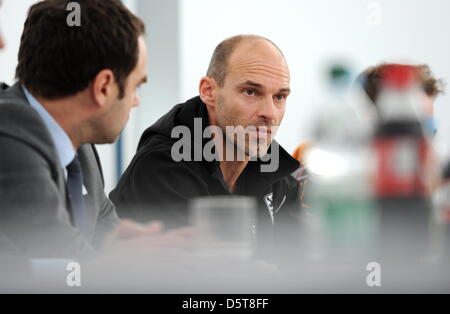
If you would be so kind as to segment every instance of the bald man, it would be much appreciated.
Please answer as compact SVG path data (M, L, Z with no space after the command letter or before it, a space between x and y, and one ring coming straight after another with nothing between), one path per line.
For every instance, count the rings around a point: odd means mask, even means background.
M271 229L282 221L292 221L299 207L299 183L293 174L299 167L299 162L293 158L282 148L273 139L285 113L287 99L290 93L290 73L285 59L279 48L268 39L253 35L240 35L224 40L215 50L206 76L200 79L199 96L177 105L157 122L146 130L141 138L137 153L115 189L110 194L111 200L116 204L119 216L144 221L155 219L163 220L168 227L178 227L188 223L187 206L189 200L198 197L231 195L252 196L258 200L258 225L252 227L258 234L258 226L267 226Z

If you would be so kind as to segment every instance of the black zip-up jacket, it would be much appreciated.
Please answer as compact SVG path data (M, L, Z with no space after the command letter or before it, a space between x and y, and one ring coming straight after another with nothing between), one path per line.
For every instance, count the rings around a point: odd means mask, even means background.
M189 200L201 196L231 195L223 178L218 161L174 161L171 155L172 147L180 138L171 138L172 130L177 126L186 126L194 136L194 118L201 118L203 131L209 124L208 114L206 106L198 96L182 104L178 104L170 111L145 131L140 140L137 153L115 189L110 193L110 198L116 205L118 213L121 218L128 218L143 222L151 220L161 220L169 227L180 227L188 224L188 216L187 205ZM258 202L258 223L256 227L256 234L258 229L267 226L272 230L274 226L282 224L281 228L285 228L286 223L294 224L300 207L300 197L299 182L291 175L300 167L299 162L288 154L283 148L279 147L279 168L274 172L260 172L262 161L250 161L237 181L236 189L233 195L254 196ZM198 146L202 148L212 139L194 139L190 148L192 157L194 147ZM275 142L271 146L279 144Z

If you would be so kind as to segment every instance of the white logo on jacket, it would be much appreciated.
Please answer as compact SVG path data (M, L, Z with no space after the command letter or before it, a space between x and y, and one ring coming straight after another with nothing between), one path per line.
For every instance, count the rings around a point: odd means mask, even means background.
M272 224L274 224L274 216L280 209L284 203L286 199L286 197L285 195L280 205L276 210L274 210L273 197L273 193L270 193L264 196L264 202L266 205L268 209L271 219Z

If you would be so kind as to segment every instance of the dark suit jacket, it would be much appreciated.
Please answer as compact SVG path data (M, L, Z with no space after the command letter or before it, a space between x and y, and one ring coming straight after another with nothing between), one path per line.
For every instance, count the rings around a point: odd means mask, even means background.
M83 145L77 152L83 169L84 185L88 193L84 198L89 215L89 230L86 236L82 236L72 225L70 211L70 203L67 195L64 171L61 167L57 152L50 134L39 114L29 105L20 85L16 84L12 87L0 92L0 253L5 253L36 257L84 257L93 254L105 236L119 222L114 206L104 193L104 184L98 155L93 145Z

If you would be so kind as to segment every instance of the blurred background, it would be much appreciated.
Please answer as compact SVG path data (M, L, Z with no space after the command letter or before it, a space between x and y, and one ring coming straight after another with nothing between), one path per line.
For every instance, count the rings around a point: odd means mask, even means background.
M147 23L147 43L149 47L149 83L141 88L141 106L133 111L129 123L118 144L99 146L105 176L107 193L111 190L135 153L140 136L144 130L175 105L197 95L199 80L205 74L214 49L221 40L233 35L247 33L262 35L272 40L283 50L291 70L291 85L292 93L288 100L287 111L276 139L291 153L299 143L309 140L307 131L316 100L323 93L324 87L323 73L331 62L344 62L353 69L353 77L369 66L386 61L429 65L436 76L448 82L450 78L450 43L446 42L445 31L450 29L450 21L447 17L450 10L450 2L446 0L318 0L314 1L298 0L229 0L225 1L197 0L125 0L125 4ZM0 80L10 84L14 83L14 75L21 32L28 8L36 0L3 0L0 16L0 26L6 42L6 49L0 52ZM450 157L450 117L449 98L448 93L436 99L435 116L439 131L435 139L438 152L442 160Z

